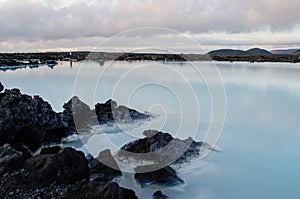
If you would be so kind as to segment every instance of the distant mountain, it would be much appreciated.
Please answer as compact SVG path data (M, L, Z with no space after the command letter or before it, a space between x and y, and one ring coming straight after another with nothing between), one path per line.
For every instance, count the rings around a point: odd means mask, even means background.
M292 54L299 50L300 50L300 49L286 49L282 50L274 50L270 52L273 54Z
M211 51L207 54L212 55L219 55L223 56L234 55L265 55L272 54L268 51L263 49L258 48L254 48L246 51L240 50L227 49L223 49Z

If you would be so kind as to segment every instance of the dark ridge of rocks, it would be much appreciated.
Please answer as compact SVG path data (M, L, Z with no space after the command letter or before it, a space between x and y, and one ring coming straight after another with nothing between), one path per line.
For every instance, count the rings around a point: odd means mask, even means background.
M299 63L300 61L299 57L294 55L289 55L272 54L268 55L211 55L211 59L215 61L219 61L236 62L248 62L252 63L256 62L260 63L267 62L271 62L284 63L282 62L291 63Z
M110 181L114 178L120 176L122 176L122 173L116 161L113 157L110 150L107 149L99 153L98 157L92 161L92 162L90 165L91 175L91 179L101 179L101 181Z
M0 93L0 145L7 143L11 144L14 148L25 152L29 147L30 151L29 154L44 145L48 145L54 143L60 143L62 139L77 132L77 130L86 130L91 127L91 125L112 123L115 122L132 122L139 119L147 119L151 116L135 111L124 106L118 106L115 101L110 100L103 104L96 104L96 110L91 110L88 105L82 102L78 97L74 97L65 104L63 113L57 113L53 111L51 105L38 96L31 97L31 96L21 93L19 89L6 89L5 91ZM0 87L3 91L3 86L1 83Z
M157 191L154 193L153 192L152 199L168 199L169 197L163 193L161 193L163 192L159 190Z
M205 147L206 149L213 150L209 144L202 142L197 142L190 138L183 140L177 138L173 138L170 134L161 132L154 130L149 130L142 133L147 137L140 139L136 140L125 145L118 151L117 157L121 160L125 158L132 158L136 160L145 160L155 162L164 165L175 164L179 164L187 162L194 158L196 158L200 155L200 151L201 147Z
M76 96L71 99L63 106L64 110L62 114L63 116L63 120L67 123L71 130L76 131L76 130L89 129L93 125L99 124L101 125L105 124L118 123L131 123L137 120L149 120L150 116L148 115L129 108L125 106L118 106L117 102L113 101L111 99L104 103L97 103L94 110L91 110L89 106L83 102Z
M174 186L179 185L185 183L182 179L177 176L176 171L169 166L168 166L161 168L161 165L157 164L153 165L139 166L134 169L136 173L135 174L134 176L137 182L143 187L147 185L155 184L163 186Z
M115 60L122 61L142 61L146 60L157 61L188 61L182 55L178 54L166 54L148 53L124 53L124 54L120 56Z
M91 198L112 199L137 199L137 196L136 196L134 191L119 186L117 183L113 182L109 182L105 184L101 182L97 181L91 181L88 183L80 183L76 184L69 189L64 196L64 198L71 198L69 199L78 198L85 198L89 199Z
M38 96L33 97L23 94L17 89L13 89L9 90L7 89L2 93L0 95L0 145L8 143L14 146L18 145L19 146L23 144L33 151L37 150L41 145L53 142L60 142L62 138L68 136L67 125L57 113L53 111L51 105Z

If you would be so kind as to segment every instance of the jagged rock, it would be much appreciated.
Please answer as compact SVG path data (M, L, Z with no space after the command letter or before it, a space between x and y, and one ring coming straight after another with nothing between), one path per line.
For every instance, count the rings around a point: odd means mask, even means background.
M91 179L100 179L103 181L109 181L116 177L123 175L116 161L111 154L111 151L107 149L99 153L98 157L92 162L90 166L91 174Z
M52 110L51 105L38 96L33 97L23 94L17 89L12 89L10 90L6 89L4 93L1 93L2 97L0 99L0 146L6 143L10 143L12 146L23 144L28 147L31 151L35 151L38 148L45 143L50 143L53 141L60 141L62 137L68 136L68 132L66 130L67 124L63 123L60 116Z
M4 87L0 81L0 91L1 93L4 89Z
M17 151L10 146L9 144L6 144L1 147L0 148L0 175L4 174L4 173L13 171L19 169L20 167L23 163L25 159L22 153L22 152Z
M117 183L113 182L110 182L106 184L101 183L103 182L93 181L88 182L90 183L79 183L71 187L68 191L64 196L64 198L91 198L112 199L137 199L137 197L134 192L132 190L120 187Z
M157 191L154 193L153 192L152 198L155 199L166 199L170 198L166 195L162 193L163 192L159 190Z
M104 103L97 103L95 106L95 110L91 110L88 105L83 102L77 97L73 97L72 99L67 102L64 106L64 110L62 115L65 122L69 124L67 125L75 131L83 129L89 129L92 125L101 124L99 125L118 122L119 123L130 123L134 121L134 120L149 119L149 115L144 114L132 109L128 108L124 106L118 106L116 102L111 99Z
M136 173L135 174L134 176L138 183L143 187L147 185L155 184L163 186L174 186L179 185L185 183L182 179L177 176L176 171L169 166L168 166L161 168L161 165L157 164L153 165L139 166L134 169Z
M40 188L47 187L53 184L61 185L62 184L71 184L81 180L89 178L89 170L87 161L85 158L83 153L71 148L66 148L55 154L44 154L35 156L25 160L21 170L11 175L4 184L1 190L6 193L19 189L35 189Z
M64 121L68 123L69 128L73 130L74 131L89 128L90 124L91 126L93 116L95 116L95 113L91 110L89 106L83 102L76 96L73 96L68 102L63 105L64 110L63 113L63 117ZM97 122L93 122L94 125Z
M121 160L125 158L132 158L136 160L145 160L162 164L166 165L173 164L178 164L187 162L194 158L198 157L200 154L200 148L205 147L212 150L212 147L206 143L202 142L196 142L190 137L184 140L181 140L177 138L173 138L170 134L161 132L154 130L149 130L142 133L146 136L145 138L136 140L125 145L118 151L117 158Z
M98 121L100 124L109 123L116 123L114 122L121 123L131 123L135 120L139 120L146 119L144 120L150 119L149 115L144 114L137 111L129 108L125 106L118 106L116 102L112 100L108 100L107 102L103 103L99 103L95 105L95 110L97 117Z

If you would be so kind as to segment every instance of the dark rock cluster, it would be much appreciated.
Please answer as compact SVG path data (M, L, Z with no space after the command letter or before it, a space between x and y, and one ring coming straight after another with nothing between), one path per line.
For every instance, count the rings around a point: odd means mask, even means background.
M71 148L64 148L53 154L42 154L31 157L25 157L22 152L17 151L8 144L6 144L0 148L0 198L84 198L88 198L131 199L137 198L134 192L131 190L120 187L117 183L111 182L113 178L123 174L119 171L119 173L110 168L98 167L93 166L89 169L88 162L83 153ZM109 175L109 178L99 178L91 179L90 176L95 174L103 176ZM101 154L112 157L109 151L106 151Z
M86 129L93 125L100 124L100 125L104 124L119 123L117 124L124 123L132 123L137 120L149 120L150 116L148 115L129 108L125 106L118 106L117 102L113 101L111 99L104 103L97 103L94 110L91 110L90 107L80 100L79 98L75 96L70 100L62 107L64 108L63 115L64 121L67 122L69 127L73 129Z
M160 190L156 191L154 194L153 192L152 198L155 199L166 199L170 198L161 191Z
M149 119L149 115L144 114L123 106L118 106L115 101L110 100L102 104L96 104L95 110L91 110L88 105L80 101L78 97L74 97L64 105L63 113L55 113L48 102L37 96L32 97L21 93L18 89L5 90L0 82L0 198L95 198L126 199L137 198L133 191L121 187L112 180L123 175L110 150L103 150L96 159L90 155L86 156L81 152L71 148L63 148L59 146L45 147L46 144L55 143L61 144L61 139L76 132L78 128L87 128L94 124L104 124L117 122L128 123L141 119ZM149 165L137 166L134 170L134 178L142 187L153 184L164 186L171 186L180 185L184 182L169 165L184 163L191 159L199 156L201 146L213 150L211 146L203 142L197 142L190 138L183 140L173 138L170 134L152 130L144 131L145 138L128 143L119 150L116 157L120 160L126 159L147 160L153 163ZM153 198L168 198L160 191L153 194Z
M47 144L53 142L59 142L62 137L66 137L71 133L67 131L67 124L62 119L60 115L53 111L51 105L38 96L33 97L23 94L17 89L13 89L9 90L7 89L2 93L0 93L0 145L7 143L20 150L25 151L21 148L28 147L32 151L36 150L44 144Z
M103 103L104 104L99 103L95 105L95 112L97 116L98 121L100 124L107 123L131 123L135 120L145 120L150 119L149 115L141 113L133 109L131 109L125 106L119 106L116 102L112 100L108 100L107 102Z
M149 130L142 133L146 136L145 138L136 140L127 144L122 147L118 154L119 159L132 158L138 160L143 160L152 161L164 165L175 164L179 164L187 162L194 158L199 157L201 147L204 147L210 150L214 150L209 144L202 142L196 142L190 137L184 140L181 140L177 138L173 138L170 134L161 132L154 130Z
M176 171L169 166L168 166L161 168L161 165L147 165L145 166L139 166L135 168L135 172L136 172L134 176L138 183L143 187L147 185L155 184L163 186L174 186L179 185L185 183L182 179L177 176Z
M110 100L103 104L97 104L95 110L91 110L88 105L82 102L78 97L74 97L65 104L63 113L57 113L53 111L51 105L38 96L31 97L30 95L23 94L17 89L6 89L5 91L0 93L0 145L7 143L11 144L15 148L21 151L29 151L34 152L43 145L54 143L60 143L62 139L77 132L78 129L84 129L88 128L92 125L101 124L105 124L115 122L132 122L139 119L149 119L149 115L144 114L128 108L124 106L117 106L116 102ZM0 85L1 92L4 88L2 84Z

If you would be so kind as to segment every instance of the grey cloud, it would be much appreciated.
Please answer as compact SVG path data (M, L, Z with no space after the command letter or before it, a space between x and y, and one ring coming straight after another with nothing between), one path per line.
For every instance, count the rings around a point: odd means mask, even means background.
M231 33L252 31L264 29L269 29L273 31L280 31L294 28L295 25L300 23L300 1L288 0L245 0L203 0L199 1L195 0L169 0L161 1L149 0L145 1L133 0L120 1L116 0L93 1L88 4L81 0L80 1L20 0L10 0L5 2L0 8L1 17L0 20L0 40L5 40L15 38L21 38L25 40L46 40L68 38L75 38L95 36L108 36L127 29L148 26L156 26L169 28L184 32L198 33L215 32L226 32Z

